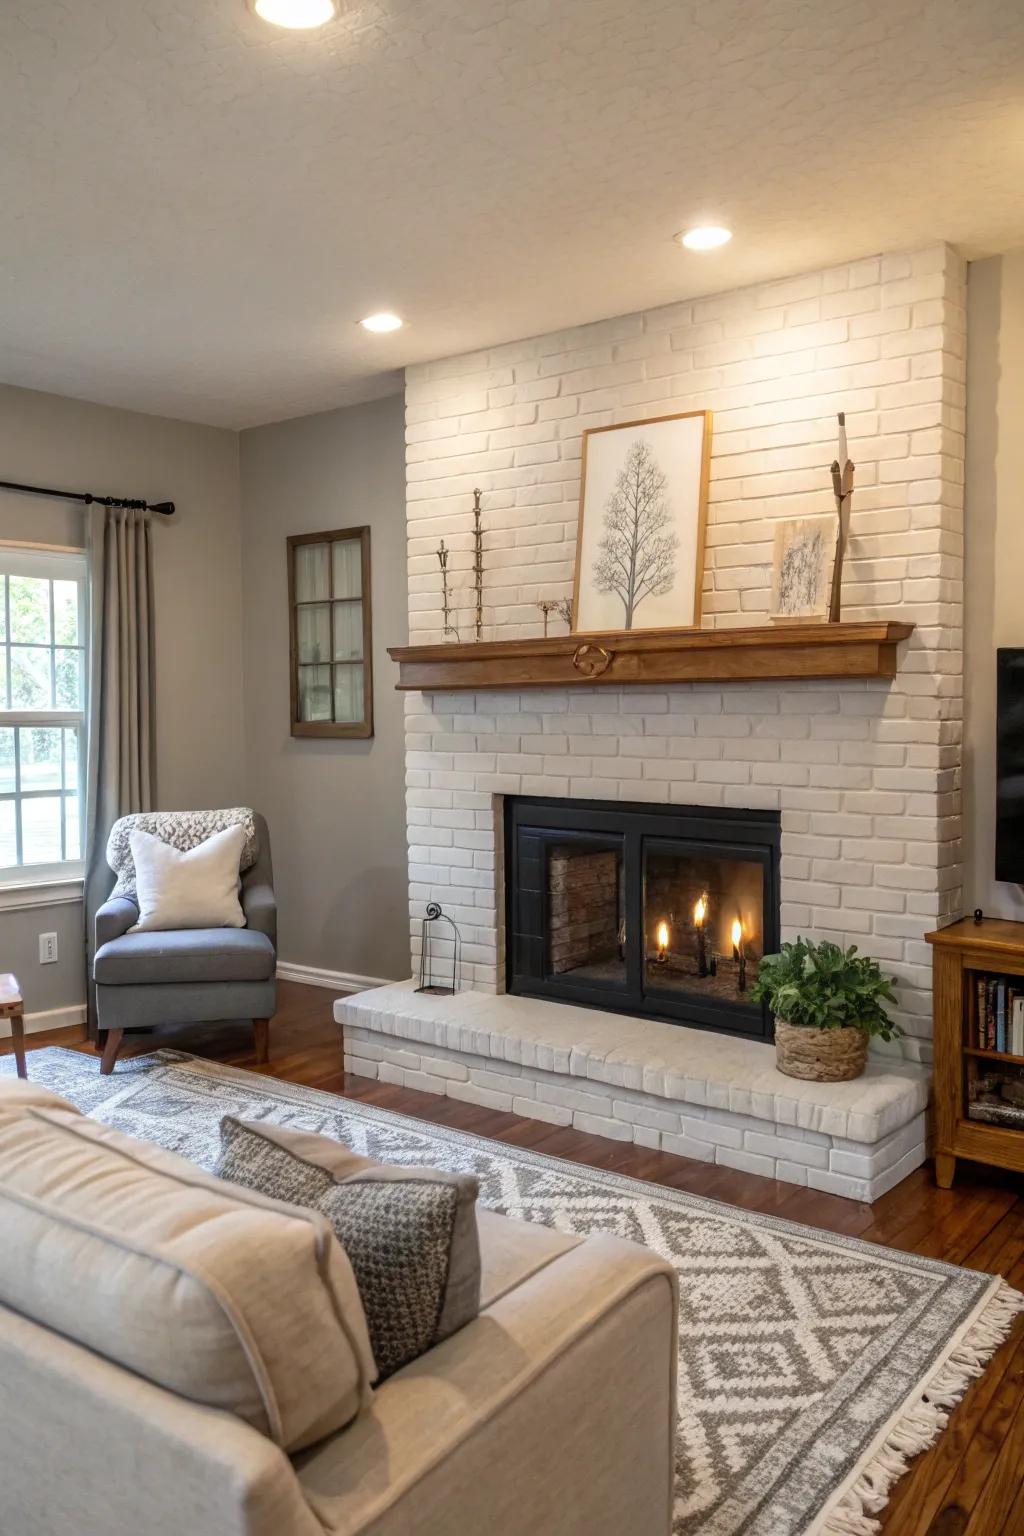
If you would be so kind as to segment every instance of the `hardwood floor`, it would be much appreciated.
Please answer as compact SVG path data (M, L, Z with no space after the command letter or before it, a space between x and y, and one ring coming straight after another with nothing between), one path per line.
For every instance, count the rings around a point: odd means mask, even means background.
M871 1206L502 1113L348 1075L343 1070L340 1033L331 1016L331 992L286 982L279 984L279 1008L270 1030L270 1064L256 1069L252 1028L234 1025L177 1032L162 1042L200 1055L537 1150L898 1248L1004 1275L1015 1287L1024 1288L1024 1177L959 1163L954 1189L937 1189L929 1167L919 1170ZM1024 1318L1019 1318L1009 1339L962 1402L935 1448L917 1459L895 1491L882 1519L885 1536L1024 1536ZM65 1031L56 1036L27 1036L27 1049L60 1042L97 1055L80 1031ZM139 1036L124 1051L153 1049L153 1036Z

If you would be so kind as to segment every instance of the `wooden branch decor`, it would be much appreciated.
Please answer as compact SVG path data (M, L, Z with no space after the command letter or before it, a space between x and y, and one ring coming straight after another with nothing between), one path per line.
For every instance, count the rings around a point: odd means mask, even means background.
M841 616L841 587L842 569L849 536L849 527L855 465L849 460L845 419L845 412L839 412L838 417L839 431L838 454L831 466L831 475L835 499L838 524L838 537L833 571L832 588L829 615L830 622L838 623Z

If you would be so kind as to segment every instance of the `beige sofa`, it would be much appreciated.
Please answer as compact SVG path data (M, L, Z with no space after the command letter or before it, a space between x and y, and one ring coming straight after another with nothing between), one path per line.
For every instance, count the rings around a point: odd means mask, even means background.
M365 1371L366 1337L349 1317L351 1272L332 1234L326 1247L318 1218L223 1184L179 1159L95 1125L43 1091L0 1080L0 1521L2 1536L394 1536L667 1536L671 1526L676 1336L676 1282L669 1267L647 1250L611 1237L574 1238L481 1211L482 1309L476 1320L372 1391ZM258 1248L241 1265L223 1246L230 1233ZM346 1421L313 1444L321 1413ZM237 1319L221 1338L233 1296L247 1289ZM250 1402L251 1370L263 1384ZM335 1312L319 1318L327 1293ZM297 1322L296 1343L280 1347Z

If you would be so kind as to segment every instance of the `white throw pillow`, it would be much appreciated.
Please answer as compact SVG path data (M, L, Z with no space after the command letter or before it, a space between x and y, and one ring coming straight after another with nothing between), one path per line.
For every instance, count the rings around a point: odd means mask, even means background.
M245 826L237 825L222 830L184 853L141 828L130 833L130 845L136 872L139 921L128 931L163 930L245 926L245 918L238 899L240 861L246 837Z

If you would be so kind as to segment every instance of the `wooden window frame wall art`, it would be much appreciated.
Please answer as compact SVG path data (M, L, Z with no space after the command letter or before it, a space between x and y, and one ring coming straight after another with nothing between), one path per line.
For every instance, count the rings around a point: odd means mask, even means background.
M370 527L362 526L287 537L288 593L290 649L290 688L291 736L303 738L364 739L373 736L373 698ZM331 719L301 719L300 666L324 666L330 669ZM327 545L327 594L303 599L298 597L296 570L298 553L303 547ZM328 656L323 660L303 663L300 659L299 632L299 609L327 607ZM342 666L361 667L363 686L363 716L359 720L339 721L333 718L337 707L337 669ZM336 628L337 606L343 602L361 603L361 658L346 659L337 657ZM335 595L335 546L357 541L359 545L360 593Z
M594 634L700 628L712 431L712 411L698 410L586 429L582 441L581 483L572 613L572 632ZM634 504L632 535L622 525L630 519L630 508L623 505L623 482L632 467L649 478L646 514L651 525L647 533L648 558L656 562L648 572L648 588L630 602L624 567L635 544L639 515ZM609 461L614 434L621 435L621 453ZM676 451L672 453L671 426L681 423ZM632 454L644 452L642 465L629 464ZM599 579L598 564L606 565ZM621 611L622 623L613 622Z

